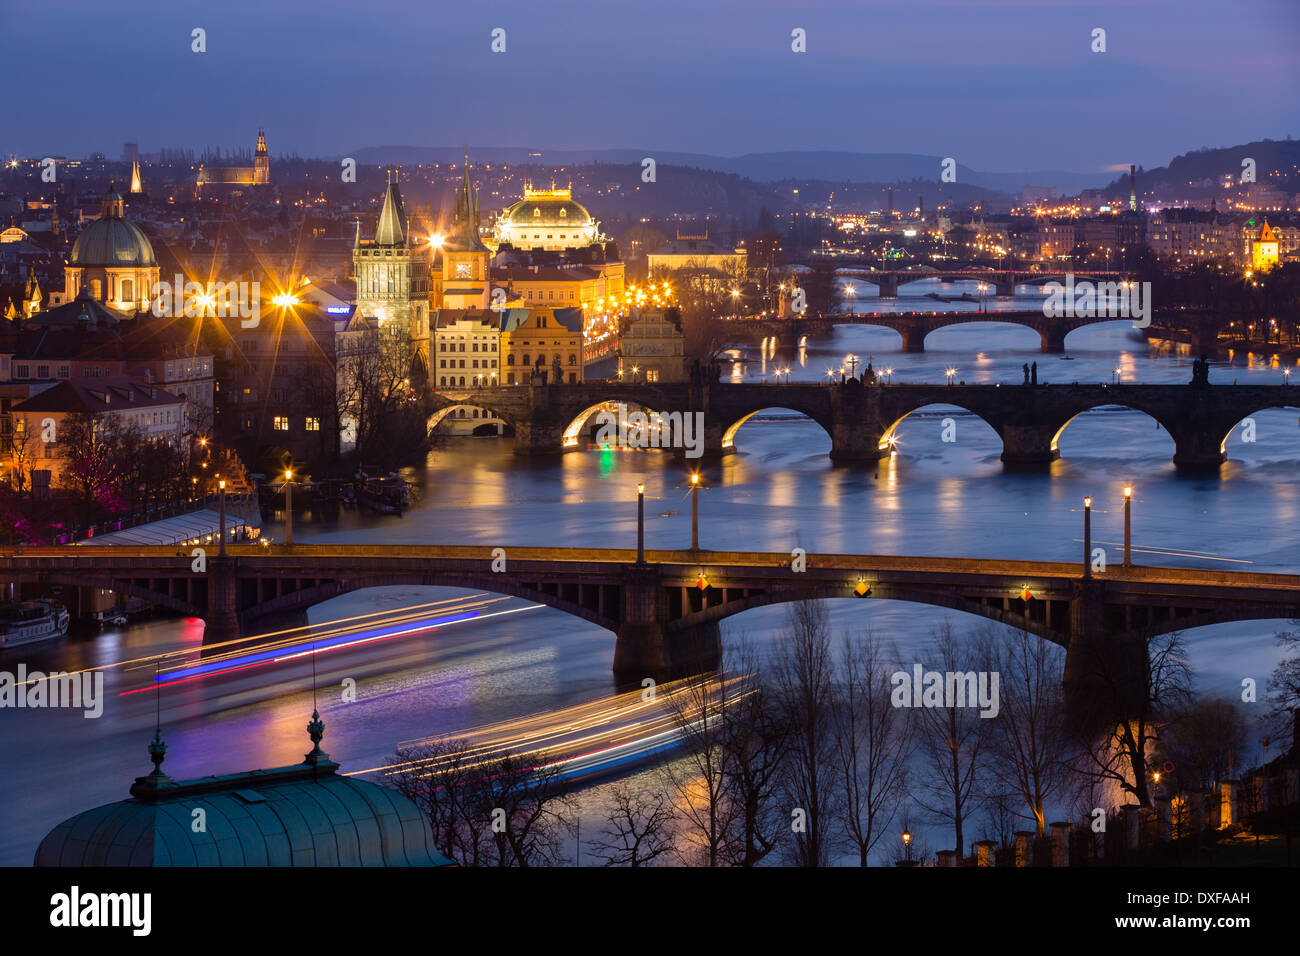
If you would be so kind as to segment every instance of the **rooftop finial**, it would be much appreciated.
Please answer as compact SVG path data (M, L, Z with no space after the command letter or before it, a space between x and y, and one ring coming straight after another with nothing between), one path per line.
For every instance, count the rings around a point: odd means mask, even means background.
M323 762L328 762L330 756L320 748L320 742L323 737L325 725L318 712L314 709L311 721L307 726L310 738L313 742L313 749L305 757L304 762L313 765Z
M154 766L153 776L157 777L162 775L161 766L164 760L167 749L167 745L161 736L160 729L157 729L155 735L148 748L151 760Z

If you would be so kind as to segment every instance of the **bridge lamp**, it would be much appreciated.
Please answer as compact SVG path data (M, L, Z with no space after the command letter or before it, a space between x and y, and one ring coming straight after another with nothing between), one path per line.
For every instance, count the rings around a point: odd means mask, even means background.
M1084 578L1091 578L1091 513L1092 499L1089 495L1083 498L1084 508Z
M637 483L638 503L637 546L637 565L645 564L644 551L644 499L645 487L644 483Z
M905 859L910 863L910 846L912 835L909 830L905 828L902 833L902 839L905 849Z
M698 538L698 503L699 475L697 471L690 475L691 489L692 513L691 536L691 550L695 551L699 550Z
M1132 486L1126 486L1123 491L1124 495L1124 549L1123 566L1131 567L1131 512Z
M860 597L868 597L872 590L863 577L859 577L856 585L853 590Z

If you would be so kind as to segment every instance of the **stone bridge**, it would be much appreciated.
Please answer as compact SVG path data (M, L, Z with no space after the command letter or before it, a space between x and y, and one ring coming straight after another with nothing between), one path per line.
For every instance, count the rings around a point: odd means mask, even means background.
M839 263L836 271L840 274L850 274L861 280L878 286L880 298L896 298L899 286L928 279L938 279L946 281L962 280L989 283L997 297L1014 297L1016 286L1029 283L1038 284L1050 281L1065 281L1067 271L1051 272L1020 270L998 270L973 268L940 270L934 269L914 269L882 270L870 267ZM1121 282L1130 277L1124 272L1101 270L1071 271L1077 281Z
M1300 390L1284 385L922 385L918 384L864 385L857 378L829 385L706 382L698 378L686 384L590 382L573 385L513 386L438 390L433 398L442 408L431 420L431 427L451 408L469 404L488 409L515 428L515 453L526 455L549 455L586 447L590 416L619 404L666 413L702 412L704 427L704 458L716 458L734 451L737 431L754 413L771 408L791 409L817 422L831 437L830 457L837 462L874 461L895 452L897 430L907 416L930 405L956 405L985 421L1003 440L1002 460L1011 465L1037 465L1057 459L1060 433L1080 413L1103 406L1121 406L1142 411L1154 419L1175 441L1174 463L1185 469L1216 469L1226 458L1226 441L1233 428L1245 418L1265 408L1300 407Z
M205 620L204 645L226 641L281 616L356 589L399 584L460 587L521 597L580 617L616 634L614 669L625 680L672 674L717 663L719 621L754 608L809 599L881 599L905 601L958 610L1027 631L1066 648L1065 683L1079 690L1110 679L1134 680L1143 673L1145 642L1160 634L1224 622L1300 618L1300 575L1116 565L1084 578L1082 563L869 555L808 554L803 570L795 568L790 552L648 551L640 563L635 550L507 547L505 571L495 572L493 548L462 546L370 546L332 545L232 546L225 556L208 556L205 572L195 573L189 550L164 547L77 547L0 550L0 581L97 587L128 594Z

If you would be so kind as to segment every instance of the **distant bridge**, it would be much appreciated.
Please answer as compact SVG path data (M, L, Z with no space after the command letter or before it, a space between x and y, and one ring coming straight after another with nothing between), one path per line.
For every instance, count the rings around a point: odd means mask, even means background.
M431 428L453 408L468 405L487 409L514 427L516 454L549 455L583 447L590 416L620 404L662 412L702 412L704 425L704 457L718 457L734 451L737 431L757 412L774 407L798 411L819 424L831 438L830 457L837 462L874 461L894 452L896 431L909 414L930 405L955 405L983 419L1003 440L1002 461L1016 465L1042 464L1059 458L1058 439L1065 428L1078 414L1101 406L1122 406L1148 413L1175 441L1174 463L1188 469L1216 469L1226 458L1226 442L1232 430L1245 418L1265 408L1300 407L1300 389L1282 385L1142 385L1138 384L992 385L866 385L853 378L841 384L773 384L709 382L631 384L618 382L589 382L572 385L529 385L437 390L432 396L439 409L430 421Z
M957 325L986 322L1016 324L1036 331L1040 337L1040 351L1047 353L1064 353L1066 335L1078 328L1110 322L1120 321L1131 324L1132 318L1104 316L1048 318L1042 309L979 311L973 309L956 311L928 311L831 313L786 318L746 319L733 320L732 325L750 337L773 337L785 348L795 348L805 336L825 336L837 325L866 325L892 329L901 335L903 352L923 352L926 337L935 330Z
M516 596L570 613L616 634L614 669L622 677L635 680L717 663L719 621L751 609L799 600L864 597L912 602L961 611L1025 630L1067 648L1065 684L1079 688L1118 672L1129 681L1144 668L1144 641L1158 634L1232 621L1300 617L1300 575L1122 566L1117 562L1085 579L1081 563L868 555L807 554L804 570L795 569L790 552L648 551L640 564L634 550L506 547L506 570L496 574L492 547L331 545L233 546L225 557L209 554L205 573L193 572L189 550L166 547L88 547L0 550L0 581L105 588L206 620L204 644L227 640L276 614L301 611L322 601L361 588L394 585L454 586Z
M863 264L860 268L853 262L837 263L833 260L823 260L835 264L837 273L851 274L879 287L879 298L896 298L899 286L928 279L937 279L948 282L962 280L989 283L993 288L995 295L1006 297L1014 296L1016 286L1023 284L1039 284L1049 281L1064 281L1067 274L1072 274L1076 281L1122 282L1131 277L1129 273L1106 270L1074 270L1052 271L1000 270L971 268L942 270L934 269L904 269L882 270Z

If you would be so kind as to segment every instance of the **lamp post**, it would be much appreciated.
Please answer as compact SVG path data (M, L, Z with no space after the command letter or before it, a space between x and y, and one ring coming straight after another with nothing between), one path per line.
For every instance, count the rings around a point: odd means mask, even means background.
M945 374L947 379L947 385L951 386L957 371L954 367L950 367L945 370Z
M902 834L902 838L905 849L905 859L908 863L911 861L910 846L912 835L909 830L905 828Z
M1091 508L1092 500L1089 495L1083 498L1084 508L1084 578L1089 580L1092 576L1091 571Z
M691 550L695 551L699 550L698 538L698 503L699 473L691 473L691 493L692 507L691 530Z
M223 478L218 481L219 493L219 533L220 537L219 548L219 555L225 558L226 554L225 513L225 492L226 482Z
M293 519L292 500L292 472L291 468L286 468L285 475L286 509L286 530L285 545L290 547L293 543L292 536L292 523Z
M638 497L637 551L637 564L642 566L645 562L644 549L644 497L645 487L643 483L638 483L637 487Z
M1127 485L1124 489L1124 548L1123 567L1131 567L1131 505L1132 487Z

